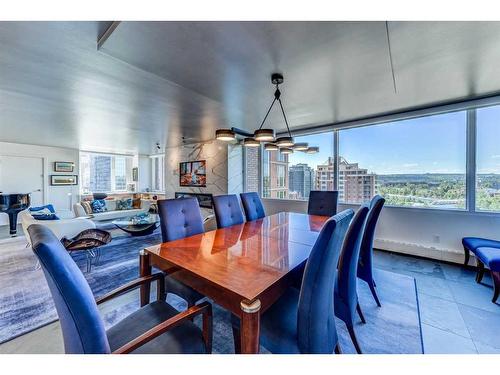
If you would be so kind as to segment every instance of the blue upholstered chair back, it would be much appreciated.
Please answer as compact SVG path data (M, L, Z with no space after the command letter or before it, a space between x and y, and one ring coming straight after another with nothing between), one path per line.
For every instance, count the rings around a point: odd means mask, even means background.
M361 240L366 219L369 209L367 204L361 206L354 216L346 235L344 241L338 264L337 292L340 297L349 311L349 313L354 313L357 302L357 268L360 250Z
M224 228L229 226L238 224L242 224L244 221L243 213L237 195L220 195L213 197L213 201L216 220L218 228Z
M185 198L161 200L158 201L158 207L160 219L160 224L163 242L173 241L174 240L187 237L204 232L203 220L198 201L195 197L191 198Z
M298 313L298 343L301 353L332 353L338 340L335 323L334 306L334 290L336 271L336 266L340 250L348 227L354 213L352 209L348 209L329 219L324 225L308 258L303 276L299 300Z
M379 195L375 195L370 202L370 209L367 217L360 250L358 276L364 280L371 281L372 275L372 265L373 243L376 226L377 222L385 201L385 199Z
M57 238L47 227L39 224L29 225L28 231L31 239L34 252L39 260L44 273L54 301L61 325L65 348L65 352L71 354L81 354L90 353L94 354L111 353L103 322L99 313L92 291L82 273L71 257Z
M337 211L338 191L310 191L308 203L308 214L313 215L331 216L336 215Z
M261 200L257 192L249 192L247 193L241 193L240 195L241 199L244 209L247 221L251 221L259 219L265 217L265 211Z

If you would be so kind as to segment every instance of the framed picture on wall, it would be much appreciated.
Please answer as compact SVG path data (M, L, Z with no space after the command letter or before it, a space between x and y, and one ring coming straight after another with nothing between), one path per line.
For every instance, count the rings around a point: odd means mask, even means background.
M206 163L205 159L200 161L181 162L179 168L180 172L179 174L180 182L180 186L195 187L206 187Z
M78 176L76 175L51 175L50 178L50 184L53 186L58 186L77 185L78 183Z
M54 163L54 171L57 172L74 172L74 168L75 164L72 162L67 162L57 161L55 162Z

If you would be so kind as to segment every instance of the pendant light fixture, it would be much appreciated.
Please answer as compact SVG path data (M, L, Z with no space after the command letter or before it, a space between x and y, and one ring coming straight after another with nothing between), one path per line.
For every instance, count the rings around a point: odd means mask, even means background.
M306 151L308 148L308 143L302 142L300 143L294 143L296 144L292 147L294 151Z
M292 148L284 147L282 148L280 148L280 153L283 154L293 154L294 150Z
M267 143L265 144L264 145L264 149L267 151L278 151L279 149L279 148L276 144L272 143Z
M312 154L320 152L319 151L319 147L308 147L308 148L305 152L308 154Z
M249 138L244 138L243 142L243 146L248 147L259 147L261 143L253 138L247 137Z
M232 141L236 139L236 135L234 131L230 129L217 129L216 132L216 138L217 140L226 141Z
M237 134L244 137L241 143L244 147L259 147L261 142L266 142L263 147L267 151L279 151L283 154L291 154L295 151L300 151L308 153L314 153L319 152L319 147L309 147L307 143L303 142L295 144L294 140L291 134L287 119L281 99L281 92L278 86L283 83L284 79L282 73L273 73L271 76L271 82L276 88L274 94L274 98L265 115L258 129L251 133L236 128L226 129L216 129L216 139L224 141L231 141L235 139ZM278 101L288 134L276 139L275 130L268 128L264 128L265 123L271 110L276 102Z

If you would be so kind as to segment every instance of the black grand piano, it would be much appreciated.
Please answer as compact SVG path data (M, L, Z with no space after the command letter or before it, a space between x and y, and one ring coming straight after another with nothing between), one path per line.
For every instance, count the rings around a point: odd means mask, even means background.
M18 194L20 193L9 194L0 192L0 212L7 213L9 218L10 232L10 236L16 236L17 218L19 212L26 209L30 206L30 194Z

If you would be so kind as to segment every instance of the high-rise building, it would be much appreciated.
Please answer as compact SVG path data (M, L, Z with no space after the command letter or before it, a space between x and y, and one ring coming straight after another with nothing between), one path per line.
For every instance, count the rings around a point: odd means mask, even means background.
M110 156L100 155L92 155L90 158L90 184L89 188L91 192L108 192L112 190L111 185L111 167L112 159Z
M301 199L308 198L309 194L313 187L314 181L314 171L308 164L300 163L295 165L290 166L288 174L289 178L289 199Z
M263 197L284 199L288 197L288 155L277 152L264 152L263 159Z
M376 175L372 173L368 173L368 169L359 168L358 163L350 163L343 158L340 158L338 188L340 201L352 203L361 203L371 199L376 193ZM325 164L317 166L315 182L315 188L319 190L334 190L334 161L332 157L329 157Z

